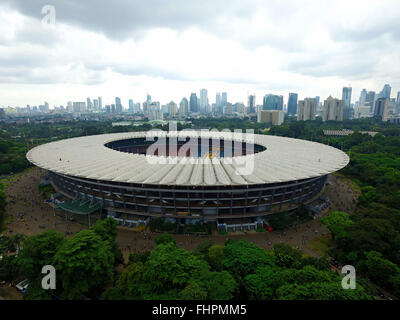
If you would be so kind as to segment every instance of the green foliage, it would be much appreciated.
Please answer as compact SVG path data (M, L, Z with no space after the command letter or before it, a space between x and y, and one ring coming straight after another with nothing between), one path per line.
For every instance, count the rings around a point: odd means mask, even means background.
M62 234L53 230L47 230L41 234L28 237L23 243L23 247L18 256L18 260L23 276L31 281L34 281L39 278L43 277L41 271L43 266L48 265L52 265L54 256L59 248L63 245L65 238Z
M371 280L384 286L390 288L394 290L398 293L400 293L400 269L397 265L386 259L382 257L381 253L374 251L370 251L365 254L365 260L361 263L362 269L365 273Z
M21 273L21 272L16 255L4 255L0 261L0 281L13 282L19 278Z
M4 194L4 189L2 185L0 185L0 231L2 230L4 219L5 209L7 204L6 197L5 192Z
M145 264L147 261L150 255L150 252L147 252L141 253L134 251L136 252L130 253L129 258L129 264L139 263Z
M119 291L119 292L123 294L126 299L134 300L141 299L141 295L139 289L142 282L142 277L145 270L144 265L140 262L138 263L130 264L120 275L116 283L116 287Z
M206 240L206 241L199 243L193 252L194 252L195 255L204 258L202 259L206 259L206 257L208 254L209 250L213 245L213 244L210 240Z
M321 221L331 232L334 239L336 239L343 238L347 236L346 228L352 225L353 223L348 214L344 212L337 211L333 211L327 216L322 218Z
M115 241L117 234L117 223L115 219L109 218L107 218L103 220L98 220L94 226L92 228L94 232L100 236L103 241L107 241L110 243L116 242Z
M222 261L224 257L224 246L216 245L214 245L209 248L207 257L206 259L210 265L212 269L217 271L221 271L223 267L222 265Z
M165 232L163 234L156 237L155 240L155 241L157 245L161 244L165 244L169 243L176 244L176 242L175 240L169 233Z
M240 279L244 278L247 274L251 274L255 271L257 267L265 265L274 265L274 260L272 256L268 254L265 250L260 248L253 243L249 242L246 240L241 240L239 241L232 241L226 244L224 251L224 257L222 261L223 268L232 274L236 279Z
M144 299L153 299L160 298L167 293L171 299L178 298L178 291L183 290L192 278L199 279L201 275L209 271L210 267L204 260L200 259L190 252L179 248L172 242L164 244L160 244L152 251L148 260L145 266L145 270L143 274L143 281L140 290Z
M100 290L107 284L112 282L113 274L114 257L111 251L111 247L108 241L105 241L93 230L83 230L64 242L55 255L53 263L59 275L58 278L61 282L63 290L62 296L67 299L81 299L88 295L94 294Z
M300 268L302 265L302 252L299 250L288 245L281 243L277 243L279 244L275 244L273 249L275 260L276 265L281 267L290 268Z

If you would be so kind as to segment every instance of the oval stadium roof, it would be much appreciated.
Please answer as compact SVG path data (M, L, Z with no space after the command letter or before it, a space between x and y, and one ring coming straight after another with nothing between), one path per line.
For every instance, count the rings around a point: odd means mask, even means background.
M90 179L128 183L172 185L193 186L214 186L274 183L305 179L325 175L340 170L349 163L349 157L343 152L335 148L319 143L296 139L265 135L239 135L229 132L188 131L172 132L160 132L149 131L98 135L81 137L62 140L42 145L34 148L27 153L27 159L36 166L59 174ZM229 158L224 158L152 157L113 150L105 146L108 142L143 137L147 135L153 136L186 137L200 137L222 139L234 141L248 141L263 146L267 149L256 154Z

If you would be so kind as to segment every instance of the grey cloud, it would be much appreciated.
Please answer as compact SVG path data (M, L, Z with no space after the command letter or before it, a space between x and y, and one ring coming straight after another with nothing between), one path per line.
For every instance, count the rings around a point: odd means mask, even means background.
M164 27L179 30L192 26L205 27L214 21L218 13L233 17L237 16L246 17L252 14L252 6L247 2L236 0L227 1L221 0L204 0L200 1L172 0L165 1L161 0L120 0L116 1L102 0L74 0L64 1L34 0L30 1L22 0L5 0L8 5L24 14L38 19L42 19L41 8L46 5L55 5L57 21L63 22L94 31L103 33L113 38L121 39L128 38L150 28Z

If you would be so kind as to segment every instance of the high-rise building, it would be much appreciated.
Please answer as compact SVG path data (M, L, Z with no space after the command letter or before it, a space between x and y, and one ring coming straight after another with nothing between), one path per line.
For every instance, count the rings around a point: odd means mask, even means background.
M298 94L296 93L289 93L288 103L287 107L287 111L288 115L296 115L297 113L298 98Z
M255 106L256 104L255 100L256 100L255 94L251 95L249 95L248 98L248 112L249 114L253 114L256 113L256 109Z
M89 112L92 108L92 103L90 98L88 96L87 101L87 105L86 103L87 109Z
M365 106L366 104L367 94L367 90L365 89L364 88L361 92L359 102L359 106Z
M303 121L311 120L315 120L316 115L317 99L315 98L306 98L303 100L298 101L298 113L297 111L298 116L298 120Z
M116 113L120 114L121 112L122 114L123 108L121 103L121 99L118 97L116 97L115 100L115 107Z
M151 96L148 94L147 93L146 102L148 104L152 103L151 102Z
M400 115L400 90L397 94L396 107L396 114L399 115Z
M383 89L382 90L379 94L379 98L385 98L383 99L389 98L390 100L391 92L391 86L389 84L385 84Z
M73 102L73 112L77 112L82 113L80 112L85 112L86 108L86 106L85 102Z
M378 98L376 102L374 113L375 116L380 116L382 117L382 121L387 121L389 113L389 109L390 99L388 98Z
M318 109L320 105L320 96L316 96L315 98L316 102L316 108Z
M367 95L368 93L366 89L363 89L361 92L359 102L359 106L362 106L366 105Z
M201 89L200 92L200 112L203 113L207 113L208 109L208 93L206 89Z
M178 109L177 111L177 104L175 102L171 101L168 105L168 113L170 117L175 117L177 113Z
M374 108L377 96L376 98L376 96L375 91L368 91L366 97L365 101L365 105L370 106L370 113L372 113L374 112Z
M189 103L186 97L182 98L182 99L180 103L179 110L179 114L184 116L188 115L189 111Z
M228 101L227 100L227 92L222 92L222 97L221 104L222 102L222 107L225 107Z
M93 102L93 109L97 111L99 108L99 103L97 99L94 99Z
M216 95L216 106L218 110L221 108L222 104L221 93L218 92Z
M351 101L352 89L351 87L343 87L342 94L342 99L344 102L344 119L352 119L354 115L354 110L351 105Z
M130 113L134 113L135 112L134 107L134 103L132 99L129 99L129 111Z
M198 103L198 99L196 93L191 93L190 98L190 113L197 113L199 112Z
M102 102L102 98L100 97L98 97L99 109L100 111L103 107Z
M265 110L283 110L283 96L274 95L272 94L267 94L269 95L265 95L263 99L263 105L262 109Z
M323 121L343 121L344 109L344 102L343 100L335 99L330 96L324 101L323 112Z

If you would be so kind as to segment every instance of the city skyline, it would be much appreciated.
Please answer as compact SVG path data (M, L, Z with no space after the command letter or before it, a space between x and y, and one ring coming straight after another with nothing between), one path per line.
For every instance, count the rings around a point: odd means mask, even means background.
M353 87L353 103L362 89L376 90L389 82L395 95L400 89L400 81L397 76L400 72L398 35L400 4L396 1L370 1L364 2L330 1L326 2L310 1L301 4L295 1L272 1L267 4L257 1L206 1L201 4L186 5L177 0L175 5L155 3L151 6L138 3L117 1L113 4L103 1L79 3L79 12L75 11L75 0L53 4L57 13L54 25L44 27L42 9L48 1L16 1L4 0L0 6L0 24L2 48L0 52L0 106L40 105L46 100L51 106L64 105L68 101L78 101L101 94L105 101L112 101L116 95L123 100L145 101L146 93L150 91L161 103L176 102L201 88L207 88L209 97L215 97L217 92L228 92L230 101L246 102L248 92L255 93L258 100L268 93L287 96L289 92L299 92L299 98L341 96L342 86ZM96 14L98 9L108 11L107 16ZM326 12L336 19L326 19ZM149 6L159 10L148 11ZM120 23L114 24L116 17ZM268 17L276 17L273 21Z

